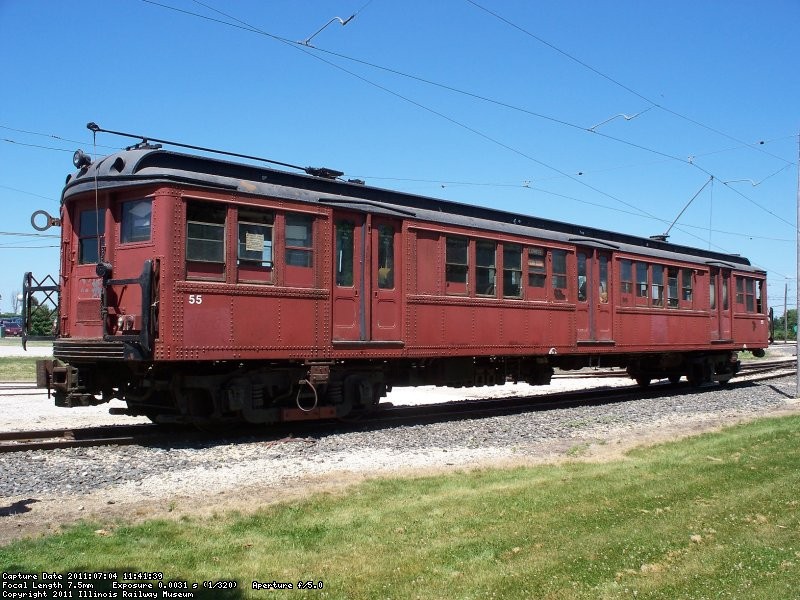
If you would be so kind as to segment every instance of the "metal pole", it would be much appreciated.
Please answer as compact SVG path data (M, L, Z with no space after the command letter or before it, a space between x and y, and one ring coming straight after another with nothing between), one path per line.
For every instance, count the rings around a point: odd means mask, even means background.
M796 261L796 311L800 314L800 130L798 136L798 173L797 196L796 246L797 254ZM796 398L800 398L800 335L796 333L796 365L797 369L796 378Z
M787 310L788 304L788 283L785 283L784 306L784 343L788 345L788 314Z

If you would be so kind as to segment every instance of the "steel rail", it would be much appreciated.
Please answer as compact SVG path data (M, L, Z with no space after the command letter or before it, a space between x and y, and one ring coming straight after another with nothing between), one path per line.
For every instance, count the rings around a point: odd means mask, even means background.
M696 388L690 386L687 382L672 384L665 380L642 389L634 381L630 385L601 389L589 389L543 395L463 400L420 406L388 406L375 412L364 415L361 419L342 420L346 423L359 423L372 426L379 426L383 424L416 423L476 418L586 406L599 406L675 394L693 395L720 388L713 384ZM794 368L777 370L773 367L767 367L745 379L738 379L727 383L726 388L750 384L754 382L784 377L794 373Z
M679 394L687 395L700 394L715 388L711 386L694 388L685 383L672 384L663 380L643 389L633 382L629 385L612 388L591 389L531 396L520 395L503 398L487 398L451 401L419 406L393 406L389 403L382 403L376 411L338 420L279 423L264 431L263 427L244 425L236 431L214 432L171 428L164 425L146 424L115 425L96 427L0 432L0 453L114 445L127 445L169 439L170 445L203 442L218 443L247 437L256 442L272 444L283 441L304 441L332 430L374 428L390 425L431 423L586 406L600 406L640 399ZM726 385L732 387L788 376L795 372L794 362L780 360L778 365L765 364L753 364L746 379L737 379ZM295 437L302 432L311 438Z
M0 453L80 447L89 447L109 445L128 445L147 439L152 439L154 435L163 435L164 431L157 426L150 424L140 424L136 425L113 425L100 427L51 429L4 432L0 432Z

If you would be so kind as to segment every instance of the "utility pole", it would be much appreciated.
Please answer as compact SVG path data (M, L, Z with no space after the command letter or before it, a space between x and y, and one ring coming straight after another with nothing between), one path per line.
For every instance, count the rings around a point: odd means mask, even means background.
M785 283L784 306L784 343L788 345L788 314L787 310L788 302L788 283Z
M800 315L800 130L798 133L798 173L797 198L796 244L797 258L796 267L796 310ZM796 398L800 398L800 334L796 334L796 365L797 369L796 376Z

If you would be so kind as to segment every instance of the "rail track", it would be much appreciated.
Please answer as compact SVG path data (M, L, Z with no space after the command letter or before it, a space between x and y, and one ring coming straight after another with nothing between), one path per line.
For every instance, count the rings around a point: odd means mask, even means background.
M360 422L375 427L393 424L479 418L509 414L561 409L582 406L600 406L640 399L679 394L685 395L700 394L716 386L712 384L706 387L694 388L686 382L674 384L664 380L647 388L640 388L636 383L610 388L596 388L567 392L560 392L538 396L517 396L457 401L419 406L388 407L365 416ZM793 361L766 361L762 364L750 364L740 372L741 376L725 385L734 386L750 385L754 382L787 376L796 372ZM607 377L628 377L624 372L617 370Z
M627 379L628 375L624 369L616 368L606 368L598 367L574 372L560 372L554 375L553 379L561 380L570 379L613 378L618 377ZM743 362L737 379L742 375L760 372L767 372L772 369L780 368L785 366L793 368L796 363L796 358L790 357L783 359L764 360Z
M128 445L142 442L164 434L163 428L152 424L138 424L136 425L114 425L97 427L50 429L4 432L0 432L0 453L34 450L46 450L77 447L92 447L108 445Z
M568 408L579 406L598 406L666 395L703 393L707 388L693 388L684 383L672 384L664 381L643 389L633 384L609 388L597 388L532 396L517 396L450 401L418 406L396 406L383 402L377 411L358 417L334 421L316 421L278 424L265 432L263 427L243 427L235 432L201 432L183 428L152 424L116 425L7 432L0 432L0 453L68 448L167 442L171 445L175 443L219 442L224 436L224 440L248 438L272 444L284 440L297 440L313 434L324 435L326 431L346 429L375 429L380 427L418 424ZM796 372L794 359L744 363L738 378L728 384L732 386L749 385L753 382L787 376ZM618 370L592 370L592 377L627 377L625 372ZM31 386L21 384L9 386L0 383L0 394L6 390L36 390ZM570 374L582 378L590 377L588 373Z

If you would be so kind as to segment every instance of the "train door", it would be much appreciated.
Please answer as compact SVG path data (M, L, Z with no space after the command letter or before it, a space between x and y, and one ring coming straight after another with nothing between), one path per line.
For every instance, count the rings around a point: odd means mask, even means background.
M590 248L577 248L577 313L576 318L577 342L609 342L613 339L612 332L612 314L610 300L612 296L610 287L612 279L609 277L610 253Z
M334 341L364 341L368 339L367 322L367 305L366 300L368 293L364 276L367 248L366 222L365 215L344 213L335 215L334 224L334 270L332 294L332 335Z
M400 255L400 222L381 218L370 219L367 215L356 213L337 213L334 218L334 269L332 298L333 304L333 320L332 333L334 341L397 341L401 340Z
M709 300L710 316L711 322L710 327L711 341L730 341L732 337L732 314L730 304L730 277L731 273L729 269L710 268Z
M371 339L375 341L400 341L402 337L401 300L401 262L402 255L400 245L401 221L382 218L372 218L371 239L372 276Z

